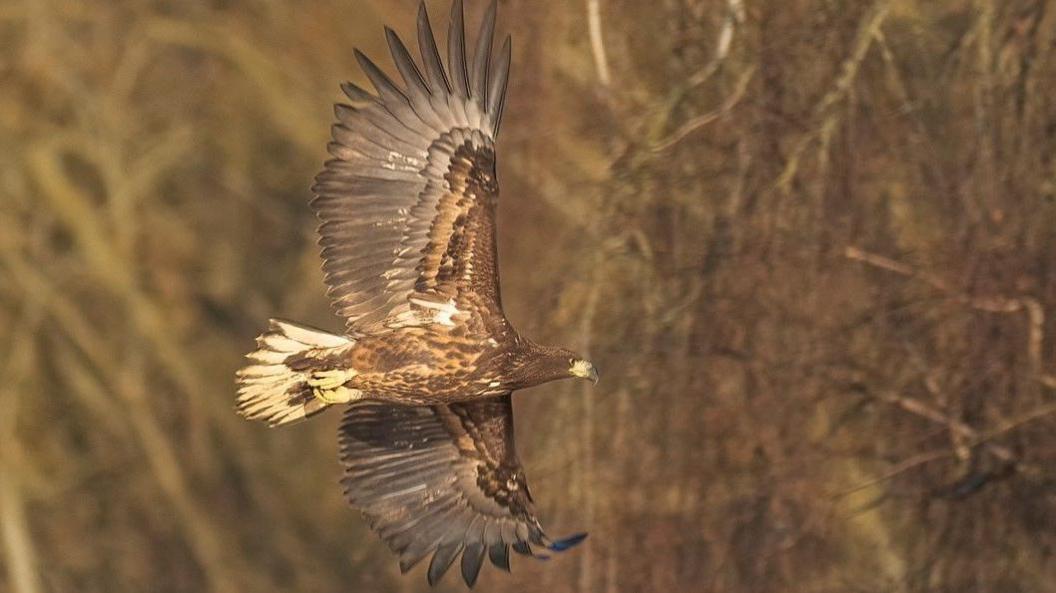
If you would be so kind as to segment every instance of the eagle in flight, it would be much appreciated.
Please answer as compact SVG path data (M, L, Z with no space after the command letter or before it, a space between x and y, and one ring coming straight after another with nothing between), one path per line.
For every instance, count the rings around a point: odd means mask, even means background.
M504 315L499 292L495 215L498 199L495 152L511 61L510 37L492 59L496 4L493 0L482 22L471 63L466 56L462 1L455 0L451 14L445 69L423 1L418 10L417 31L421 68L395 33L386 27L387 41L403 84L396 83L358 50L354 55L377 93L346 83L341 88L354 105L336 105L329 160L315 179L311 206L320 220L319 235L325 280L334 311L347 322L343 336L275 319L238 375L237 409L242 416L277 426L307 418L332 406L345 406L339 437L345 494L397 556L404 572L431 554L427 578L433 585L461 555L461 573L468 586L474 585L485 557L508 571L510 550L537 557L576 545L585 533L554 541L542 530L514 443L512 391L563 378L578 377L597 382L595 366L569 349L541 346L518 334Z

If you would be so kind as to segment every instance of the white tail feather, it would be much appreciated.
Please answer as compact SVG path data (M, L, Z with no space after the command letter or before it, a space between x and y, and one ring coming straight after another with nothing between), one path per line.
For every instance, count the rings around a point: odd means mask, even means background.
M293 370L286 362L292 355L314 351L326 351L350 346L352 342L348 338L284 321L272 319L269 323L269 330L257 338L258 349L246 356L252 362L237 372L237 380L239 385L236 410L247 419L260 419L272 426L283 425L300 420L319 412L328 407L327 403L314 396L309 380L311 369Z

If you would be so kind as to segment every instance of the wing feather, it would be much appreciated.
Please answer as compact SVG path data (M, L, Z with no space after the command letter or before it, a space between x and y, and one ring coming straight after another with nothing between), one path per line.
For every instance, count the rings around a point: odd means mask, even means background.
M412 97L416 94L421 95L431 95L426 83L413 59L402 41L393 29L389 27L385 27L386 40L398 70L408 88L408 92Z
M491 125L493 129L493 133L497 136L504 108L509 77L509 73L512 57L512 42L511 37L507 36L500 51L498 60L495 64L495 71L492 77L488 94L487 111L491 118Z
M466 63L464 13L462 0L455 0L452 4L448 40L448 61L454 93L465 100L471 95L468 83L468 72Z
M404 93L375 63L360 50L354 49L354 56L362 69L375 88L381 100L381 104L391 113L399 118L401 114L395 113L397 109L402 110L410 107L409 101ZM402 115L413 122L413 118L409 118L405 112Z
M483 105L487 105L488 80L497 8L496 0L492 0L482 21L480 31L477 38L477 45L474 57L472 80L472 93Z
M428 571L428 581L430 585L435 585L446 572L460 552L462 552L464 545L461 541L457 541L439 546L436 551L430 563Z
M437 94L450 93L450 85L447 78L434 37L425 2L421 2L419 6L417 25L418 40L420 52L432 91Z
M474 541L465 546L462 557L461 564L461 572L464 582L472 589L479 575L483 562L486 550L484 544L479 541Z
M510 572L509 555L509 545L501 541L489 545L488 550L489 561L498 568L507 572Z
M375 90L374 94L350 82L341 86L353 105L336 104L329 159L313 184L313 208L321 222L319 230L325 280L334 310L345 319L348 333L353 336L383 331L387 328L436 322L437 314L414 304L457 299L458 322L478 324L486 309L499 308L493 215L497 199L494 146L508 80L510 57L508 42L491 65L496 6L493 2L482 22L471 72L466 56L462 1L454 1L448 43L448 69L444 68L424 3L419 8L417 30L421 67L397 34L387 27L384 33L402 85L391 78L358 49L354 56Z
M552 541L544 532L536 516L522 468L514 448L511 398L508 394L489 400L438 406L411 407L366 401L348 408L340 429L341 456L345 471L343 482L348 501L364 513L372 527L399 556L401 569L406 571L432 553L428 574L429 583L436 583L462 553L460 568L465 583L473 586L486 556L499 568L509 570L509 549L531 552L530 544L555 550L569 548L580 539Z
M351 82L345 82L340 85L341 89L350 100L359 103L366 103L380 105L378 98L361 87Z

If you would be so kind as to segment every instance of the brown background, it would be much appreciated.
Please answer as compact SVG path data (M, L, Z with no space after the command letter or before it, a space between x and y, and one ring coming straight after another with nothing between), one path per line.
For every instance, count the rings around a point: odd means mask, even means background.
M719 592L1044 591L1056 583L1056 413L1053 320L1056 309L1056 2L1049 0L650 0L502 0L498 28L514 33L514 69L500 149L503 292L510 318L529 337L588 351L603 373L600 385L552 384L517 395L519 444L545 522L555 535L586 529L593 535L582 547L546 564L516 558L512 576L485 569L480 591L709 591ZM0 592L417 591L425 588L422 570L401 579L394 559L340 496L334 413L282 431L244 422L233 413L233 371L271 315L338 329L323 294L307 188L321 163L340 80L361 80L352 46L383 56L383 21L413 40L413 0L2 1L0 15ZM447 0L429 0L437 30L446 31ZM468 22L476 24L484 2L471 1ZM462 589L450 574L441 589Z

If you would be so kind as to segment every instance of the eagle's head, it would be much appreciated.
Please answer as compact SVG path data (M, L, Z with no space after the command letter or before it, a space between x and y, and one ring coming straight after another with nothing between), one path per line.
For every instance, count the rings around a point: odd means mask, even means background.
M595 366L588 360L567 349L561 348L539 346L526 341L526 347L514 357L511 372L514 388L528 387L556 380L570 378L582 378L597 383L599 376Z

